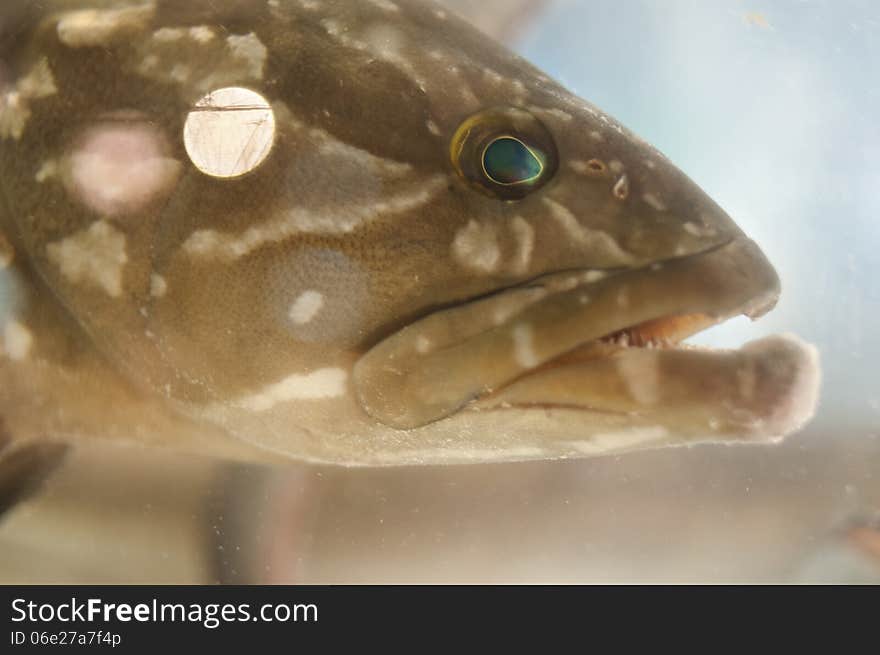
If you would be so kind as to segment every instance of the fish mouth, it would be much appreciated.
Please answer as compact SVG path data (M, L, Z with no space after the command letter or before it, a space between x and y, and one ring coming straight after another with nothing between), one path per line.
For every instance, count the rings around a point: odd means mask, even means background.
M792 336L771 336L733 350L710 350L681 343L685 338L739 314L755 319L773 308L779 295L779 277L756 245L746 237L737 237L702 252L619 272L587 270L553 273L487 297L435 312L399 330L366 352L354 366L354 384L362 408L385 425L407 431L471 412L519 412L556 410L572 437L589 428L588 415L616 415L616 424L651 426L656 432L724 438L779 437L800 428L813 414L819 389L818 357L815 348Z

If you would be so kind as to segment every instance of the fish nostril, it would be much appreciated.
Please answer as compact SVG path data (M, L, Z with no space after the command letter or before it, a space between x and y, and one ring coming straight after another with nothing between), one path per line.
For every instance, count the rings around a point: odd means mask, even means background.
M570 162L571 168L578 174L596 178L603 178L607 176L610 167L602 160L597 158L592 158L587 161L579 160L574 160Z
M623 174L618 180L613 187L613 195L620 200L625 200L629 194L629 183L627 175Z

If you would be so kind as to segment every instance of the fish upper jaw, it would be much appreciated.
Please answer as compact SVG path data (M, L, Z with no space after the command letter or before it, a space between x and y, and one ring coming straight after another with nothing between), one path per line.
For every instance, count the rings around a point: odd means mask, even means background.
M586 271L547 276L496 295L437 312L415 322L382 341L361 357L354 369L354 385L362 408L381 423L402 430L418 428L465 410L530 404L523 382L554 375L554 368L612 361L625 346L669 346L698 331L738 314L758 317L773 307L779 294L779 277L756 245L743 236L695 255L667 260L637 269L608 274ZM800 424L812 410L817 382L804 381L816 358L791 340L771 347L751 349L750 366L762 352L789 367L784 375L771 371L760 380L768 387L766 398L772 385L810 387L797 393L809 401L770 422L773 408L754 403L762 431L785 432ZM631 398L612 411L637 411L640 405L638 398ZM539 393L534 405L553 405L553 398ZM592 398L580 398L581 409L596 409ZM737 376L737 362L728 362L730 370L719 375ZM693 367L709 370L713 363L692 361ZM687 362L670 359L672 369ZM731 425L731 430L749 431L741 425ZM505 398L507 388L518 390ZM573 402L569 393L564 404ZM688 375L684 368L677 375Z

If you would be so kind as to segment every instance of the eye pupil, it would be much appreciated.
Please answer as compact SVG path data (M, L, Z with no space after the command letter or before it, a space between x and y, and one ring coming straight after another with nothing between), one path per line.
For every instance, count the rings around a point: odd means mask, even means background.
M492 181L502 185L514 185L534 181L540 177L544 169L544 164L540 152L531 149L518 139L508 136L495 138L485 149L483 155L483 170Z

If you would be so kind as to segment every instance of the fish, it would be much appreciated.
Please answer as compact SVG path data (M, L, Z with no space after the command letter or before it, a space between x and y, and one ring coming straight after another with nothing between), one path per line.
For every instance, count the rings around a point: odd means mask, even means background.
M301 461L349 466L433 465L585 457L704 442L773 442L801 428L814 414L821 378L817 349L793 335L768 336L733 350L701 349L682 341L735 315L756 319L774 307L780 292L779 276L759 248L712 199L650 144L439 4L420 0L190 0L51 0L39 3L5 2L0 25L0 417L11 444L106 442L146 446L248 461Z

